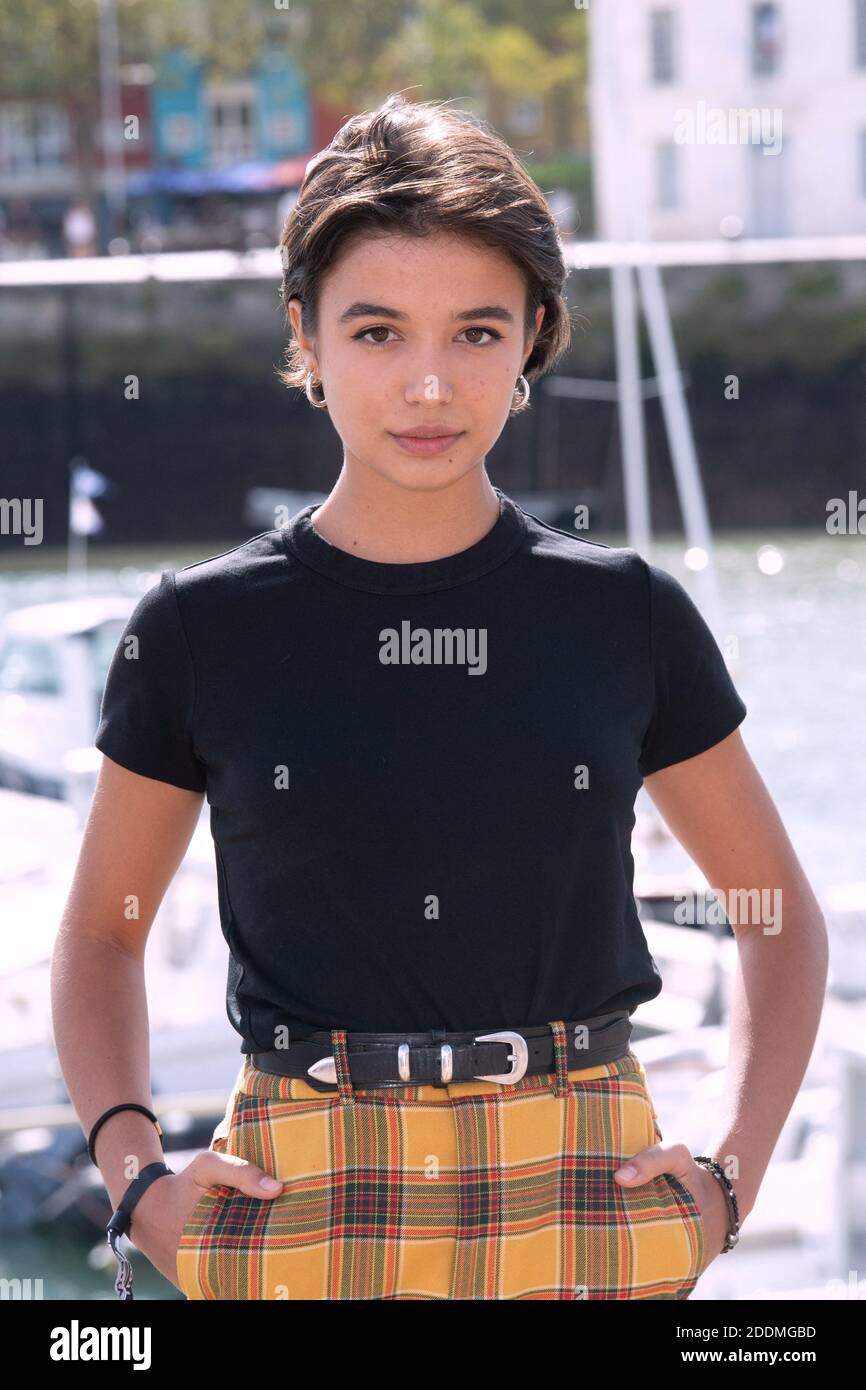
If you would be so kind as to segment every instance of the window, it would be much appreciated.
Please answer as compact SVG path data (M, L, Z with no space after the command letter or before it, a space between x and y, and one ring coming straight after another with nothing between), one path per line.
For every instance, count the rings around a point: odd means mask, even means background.
M752 70L754 75L767 75L778 71L781 55L781 24L778 6L774 3L760 3L752 6Z
M657 83L668 83L674 81L674 13L668 9L650 11L650 45L652 82Z
M855 32L856 66L861 67L866 67L866 0L854 0L855 18Z
M679 163L678 159L680 147L672 142L656 146L656 206L661 209L670 209L679 205Z
M212 163L218 165L253 157L256 152L255 112L253 92L244 84L238 84L237 88L221 90L209 94L209 148Z
M0 103L0 168L5 173L32 172L45 169L59 169L65 166L69 158L70 138L68 117L62 109L48 103L28 102Z
M755 237L783 237L789 234L787 199L788 168L791 164L791 137L786 135L783 148L775 155L765 154L765 146L759 143L752 143L744 148L749 162L750 211L746 234Z

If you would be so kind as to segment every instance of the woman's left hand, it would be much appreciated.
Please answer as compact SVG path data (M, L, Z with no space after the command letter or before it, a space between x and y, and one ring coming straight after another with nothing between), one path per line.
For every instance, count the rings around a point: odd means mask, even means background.
M613 1176L624 1187L638 1187L664 1172L674 1176L692 1193L701 1214L704 1238L703 1260L698 1272L699 1276L721 1252L730 1224L728 1205L719 1180L711 1172L695 1162L688 1147L684 1143L664 1142L648 1146L634 1154ZM635 1175L629 1177L630 1168L636 1169Z

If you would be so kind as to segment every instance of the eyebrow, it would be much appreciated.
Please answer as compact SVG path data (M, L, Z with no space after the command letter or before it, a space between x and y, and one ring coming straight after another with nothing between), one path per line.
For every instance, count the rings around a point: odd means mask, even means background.
M347 323L357 318L370 317L388 318L400 321L407 321L410 317L406 313L390 307L356 300L339 317L338 323ZM487 305L457 313L453 317L461 321L483 318L499 320L505 323L514 323L514 315L504 307L496 305Z

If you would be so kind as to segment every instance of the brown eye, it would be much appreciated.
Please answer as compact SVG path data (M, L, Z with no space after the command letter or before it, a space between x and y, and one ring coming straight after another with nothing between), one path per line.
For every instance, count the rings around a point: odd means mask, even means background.
M354 335L355 340L372 341L366 335L373 333L388 333L394 331L383 325L377 325L362 331ZM384 343L388 339L378 339L374 341L379 344Z
M479 326L473 326L463 331L467 333L480 333L487 334L491 340L500 340L502 336L499 332ZM476 340L469 345L486 346L491 345L486 342L480 342Z

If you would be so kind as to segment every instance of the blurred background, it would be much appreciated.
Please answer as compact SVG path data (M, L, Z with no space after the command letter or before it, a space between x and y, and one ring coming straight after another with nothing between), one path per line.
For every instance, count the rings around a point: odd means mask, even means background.
M92 745L107 666L129 612L161 573L237 545L327 495L341 467L341 443L328 420L276 380L288 332L279 303L279 234L309 162L348 118L399 90L415 101L445 99L492 122L545 193L559 223L579 327L554 373L533 384L531 408L509 423L486 462L492 480L543 521L612 545L632 545L683 581L711 624L750 713L741 729L821 902L831 936L831 975L824 1018L808 1072L736 1251L710 1265L693 1299L865 1297L866 1293L866 640L866 0L654 4L646 0L351 0L2 0L0 21L0 1278L43 1280L43 1297L114 1298L106 1193L70 1106L52 1047L47 966L72 875L100 757ZM645 1065L664 1135L706 1153L721 1102L735 945L727 922L679 923L683 894L713 895L641 790L634 833L635 895L665 989L634 1014L633 1046ZM153 1095L174 1169L208 1143L241 1060L224 1008L227 949L220 930L207 801L194 840L158 914L147 954ZM138 1297L180 1296L133 1249Z

